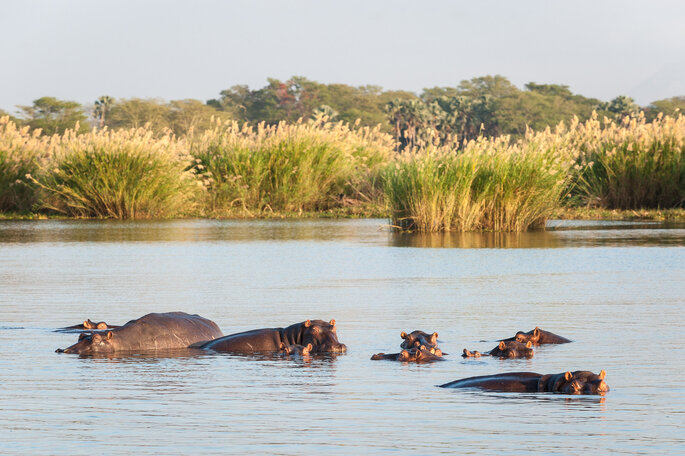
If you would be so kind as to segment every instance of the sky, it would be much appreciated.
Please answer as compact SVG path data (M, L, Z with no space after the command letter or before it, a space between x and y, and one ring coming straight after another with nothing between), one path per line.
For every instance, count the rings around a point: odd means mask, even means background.
M685 0L614 1L492 0L462 1L349 0L339 1L313 0L192 0L0 0L0 109L15 113L17 105L28 105L44 95L89 104L102 95L123 98L199 99L205 102L234 85L246 84L255 89L265 86L269 77L285 80L294 75L323 83L342 83L356 86L371 84L387 89L420 92L423 88L458 85L460 81L486 75L501 74L522 89L526 82L565 84L575 93L607 101L619 95L633 96L639 104L685 94Z

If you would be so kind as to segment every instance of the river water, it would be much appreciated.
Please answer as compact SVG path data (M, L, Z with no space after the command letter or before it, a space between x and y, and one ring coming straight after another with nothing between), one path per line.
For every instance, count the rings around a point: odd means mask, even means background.
M0 454L362 454L509 454L521 451L548 454L685 454L685 225L555 221L547 231L520 234L404 235L389 233L384 220L190 221L151 222L59 221L0 221ZM202 315L216 322L226 334L254 328L284 326L307 319L336 319L339 338L350 350L343 356L293 360L256 358L196 352L110 358L90 358L53 352L76 342L77 335L54 332L55 328L79 323L87 318L119 325L148 313L178 310ZM605 369L611 390L605 397L492 393L436 388L438 384L469 376L511 371L550 372ZM495 347L495 340L537 326L575 340L570 344L540 347L532 360L461 359L463 347L485 351ZM401 330L437 331L448 360L428 366L369 360L374 352L398 352Z

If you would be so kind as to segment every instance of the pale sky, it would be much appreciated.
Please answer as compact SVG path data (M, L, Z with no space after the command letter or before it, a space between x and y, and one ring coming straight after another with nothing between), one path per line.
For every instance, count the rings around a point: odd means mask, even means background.
M45 95L89 104L102 94L118 98L207 99L219 97L219 92L239 83L255 88L264 86L268 77L286 79L296 74L322 83L373 84L388 89L405 89L419 93L424 87L455 86L462 80L490 74L501 74L521 88L528 82L567 84L573 92L606 100L622 94L633 96L640 104L685 93L685 0L649 0L500 1L308 0L185 1L169 0L0 0L0 108L13 113L16 105L30 105L33 100Z

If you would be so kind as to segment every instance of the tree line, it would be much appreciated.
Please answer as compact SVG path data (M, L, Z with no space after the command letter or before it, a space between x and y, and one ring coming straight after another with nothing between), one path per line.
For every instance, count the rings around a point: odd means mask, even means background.
M247 85L237 85L220 92L218 97L204 102L192 99L167 101L141 98L117 99L103 95L90 106L46 96L38 98L29 106L20 106L12 119L17 124L40 130L45 134L60 134L78 124L80 131L106 127L113 129L148 126L156 131L171 131L179 136L203 131L212 125L212 119L232 120L254 124L261 122L272 124L326 116L331 120L371 126L381 125L383 130L394 135L401 148L421 145L436 139L470 140L480 135L492 137L503 135L522 136L528 127L538 131L575 117L584 122L595 110L601 116L617 119L643 111L649 121L659 114L673 115L685 108L685 95L655 101L646 106L639 106L629 97L619 96L607 102L572 93L567 85L529 83L520 89L503 76L495 75L465 80L455 87L435 87L425 89L419 94L408 91L391 91L372 85L355 87L344 84L323 84L300 77L293 77L285 81L270 78L264 87L252 90ZM0 116L10 114L0 109Z

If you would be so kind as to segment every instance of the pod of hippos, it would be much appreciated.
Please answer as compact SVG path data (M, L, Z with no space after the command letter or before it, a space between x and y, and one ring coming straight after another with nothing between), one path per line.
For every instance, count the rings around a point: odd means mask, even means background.
M81 324L62 328L57 331L79 333L78 342L65 349L56 349L57 353L71 353L83 355L106 355L118 353L144 353L152 351L192 348L222 352L247 354L266 353L284 357L305 356L323 353L346 353L347 347L338 341L335 320L308 320L285 327L263 328L224 336L216 323L203 317L182 312L151 313L120 326L109 325L104 322L94 322L88 319ZM529 372L516 372L466 378L439 385L443 388L476 388L489 391L512 392L546 392L568 394L604 394L610 390L604 379L606 374L603 370L598 375L588 371L565 372L557 374L541 374ZM527 332L517 332L515 336L501 340L497 346L485 353L464 349L462 357L492 356L507 359L534 356L533 345L570 343L571 340L537 328ZM388 354L382 353L374 354L370 359L422 363L443 361L446 354L438 347L438 334L418 331L401 333L401 352Z

